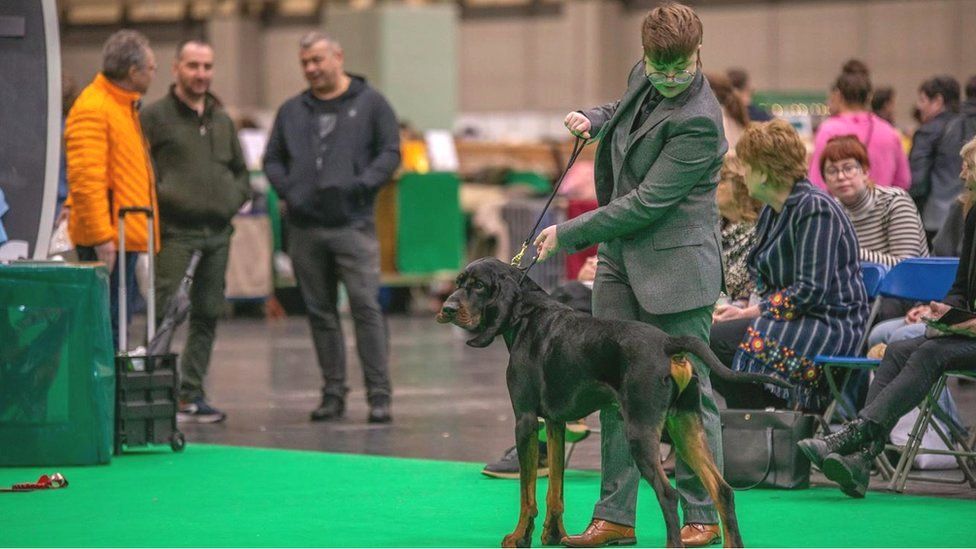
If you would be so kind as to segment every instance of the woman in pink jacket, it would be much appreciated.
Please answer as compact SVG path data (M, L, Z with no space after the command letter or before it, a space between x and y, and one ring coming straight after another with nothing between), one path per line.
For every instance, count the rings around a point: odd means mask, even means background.
M855 135L866 146L871 167L872 178L877 185L898 187L907 190L911 183L910 167L897 130L889 123L871 112L868 105L872 87L867 72L845 70L837 79L831 93L830 102L837 107L838 112L821 123L816 134L808 179L822 190L826 188L819 169L821 152L831 138L842 135Z

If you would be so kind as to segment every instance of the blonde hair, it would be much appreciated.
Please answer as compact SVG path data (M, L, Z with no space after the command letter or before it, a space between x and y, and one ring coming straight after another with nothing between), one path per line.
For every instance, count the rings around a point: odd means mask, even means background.
M968 167L970 178L976 178L976 136L961 148L960 155L964 164ZM964 185L964 191L960 197L963 201L963 205L964 215L967 214L973 205L973 192L969 190L968 180Z
M742 135L736 146L736 155L745 163L768 174L770 186L788 187L805 178L807 173L806 148L799 135L792 125L783 120L775 119L768 122L751 124Z
M740 159L733 156L725 156L720 170L719 185L729 185L735 209L743 221L751 223L755 222L762 205L759 201L751 197L745 184L744 167Z

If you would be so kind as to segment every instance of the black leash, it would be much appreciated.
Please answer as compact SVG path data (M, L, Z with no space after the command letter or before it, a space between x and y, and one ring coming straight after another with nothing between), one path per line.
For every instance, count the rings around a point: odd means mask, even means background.
M568 163L556 181L554 188L547 202L530 232L527 237L523 242L519 251L512 259L511 265L519 268L523 257L529 245L559 189L566 175L573 165L587 144L587 141L581 137L577 136ZM523 273L519 280L520 285L530 270L536 263L539 255L535 255L528 265L523 269Z

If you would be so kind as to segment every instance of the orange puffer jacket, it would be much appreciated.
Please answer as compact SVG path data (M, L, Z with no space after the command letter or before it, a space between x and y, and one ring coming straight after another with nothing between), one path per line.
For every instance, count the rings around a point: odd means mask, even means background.
M92 246L117 239L118 208L131 206L150 207L157 213L154 174L141 128L136 103L140 97L139 93L122 89L100 74L82 92L69 112L65 126L65 145L69 194L69 233L75 245ZM127 251L147 252L147 223L143 214L129 214L125 222ZM155 218L155 246L157 253L160 245L157 214Z

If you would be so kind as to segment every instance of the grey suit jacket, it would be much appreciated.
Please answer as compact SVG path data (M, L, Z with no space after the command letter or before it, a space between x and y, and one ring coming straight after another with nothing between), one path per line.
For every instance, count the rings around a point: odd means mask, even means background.
M628 90L620 101L582 112L591 121L591 132L600 139L596 155L595 176L599 208L557 226L557 238L562 247L577 251L598 243L622 238L622 261L635 295L642 307L651 314L670 314L714 304L720 292L723 277L719 227L715 191L722 159L728 148L723 129L721 108L700 70L688 90L676 97L663 99L636 133L630 133L640 103L651 87L639 62L630 73Z

